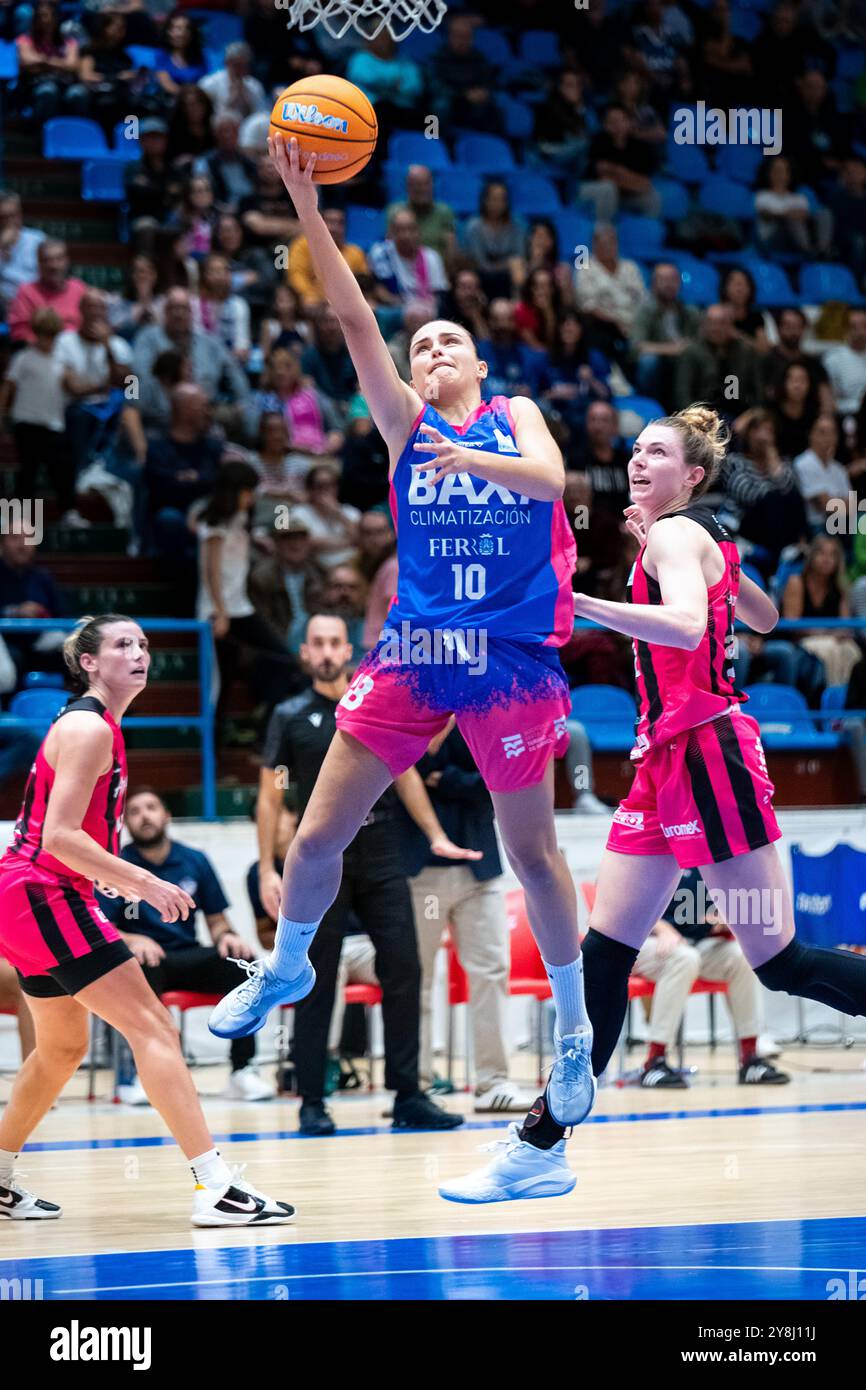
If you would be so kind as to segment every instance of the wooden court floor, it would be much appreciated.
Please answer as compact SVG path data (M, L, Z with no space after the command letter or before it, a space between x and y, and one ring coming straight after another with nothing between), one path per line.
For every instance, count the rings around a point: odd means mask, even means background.
M188 1222L191 1189L188 1171L154 1111L84 1100L84 1075L75 1078L55 1110L46 1118L20 1161L27 1187L65 1207L57 1223L0 1223L0 1274L47 1258L97 1256L106 1252L238 1250L310 1243L374 1242L507 1233L568 1232L651 1227L701 1227L708 1223L777 1222L866 1217L866 1048L803 1048L793 1044L779 1062L794 1078L786 1088L736 1086L730 1050L692 1049L687 1060L700 1068L690 1090L664 1092L609 1086L602 1089L592 1118L573 1135L568 1152L579 1183L568 1198L466 1207L439 1199L436 1183L487 1161L479 1146L503 1136L507 1123L501 1116L475 1116L465 1092L442 1102L466 1115L467 1124L446 1134L390 1132L385 1092L332 1098L339 1134L320 1140L297 1137L297 1101L238 1103L217 1097L225 1073L217 1067L195 1072L210 1124L228 1161L244 1164L254 1184L298 1206L296 1225L255 1231L193 1231ZM8 1092L8 1078L0 1078L0 1102Z

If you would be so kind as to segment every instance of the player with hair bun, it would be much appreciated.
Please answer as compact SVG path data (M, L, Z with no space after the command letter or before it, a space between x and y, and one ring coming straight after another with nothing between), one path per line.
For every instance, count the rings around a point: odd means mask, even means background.
M626 1014L629 975L645 938L672 899L684 868L698 867L709 891L723 894L724 916L761 982L768 988L812 999L852 1015L866 1014L866 959L853 953L801 945L795 938L791 894L774 841L781 838L757 722L741 710L745 697L734 686L735 615L758 633L770 632L780 617L770 598L741 571L737 547L702 499L718 473L729 435L716 411L697 404L647 425L637 438L628 468L631 502L624 515L641 547L629 578L627 603L574 594L575 613L633 638L639 709L632 757L637 769L630 792L614 813L583 949L586 1006L593 1029L592 1072L601 1077L616 1046ZM479 1202L564 1194L576 1183L565 1156L565 1132L541 1097L487 1167L439 1187L441 1195L454 1201Z
M34 758L10 846L0 861L0 951L16 968L35 1023L36 1044L19 1071L0 1119L0 1220L47 1220L59 1218L62 1208L27 1191L15 1177L14 1166L22 1147L81 1063L87 1051L90 1014L102 1018L129 1041L145 1091L189 1161L195 1184L192 1224L198 1226L251 1226L284 1224L293 1219L294 1209L261 1193L229 1168L213 1145L171 1016L152 990L126 942L97 905L94 888L152 905L167 923L187 918L196 903L184 890L117 855L128 771L120 722L127 708L146 686L150 659L148 640L135 620L117 613L83 618L64 642L64 658L77 693L57 715Z

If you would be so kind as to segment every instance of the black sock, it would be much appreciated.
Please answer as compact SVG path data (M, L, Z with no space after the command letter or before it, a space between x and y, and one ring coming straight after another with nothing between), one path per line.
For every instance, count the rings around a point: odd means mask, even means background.
M587 1012L593 1029L592 1069L596 1078L603 1074L619 1040L628 1005L628 980L639 950L604 935L591 927L583 941L584 989Z
M802 944L795 938L772 959L755 969L755 974L767 988L815 1000L850 1015L866 1015L866 957L844 950L823 948Z
M541 1095L534 1103L527 1115L519 1133L520 1139L542 1150L549 1150L564 1137L566 1130L553 1119L548 1110L546 1102L546 1095Z

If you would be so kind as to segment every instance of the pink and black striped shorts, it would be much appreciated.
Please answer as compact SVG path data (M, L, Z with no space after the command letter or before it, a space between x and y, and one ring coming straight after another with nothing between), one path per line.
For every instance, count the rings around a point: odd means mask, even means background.
M104 916L93 895L92 885L86 880L63 879L10 852L0 863L0 952L19 972L23 991L37 997L56 997L77 992L132 956L116 928Z
M681 734L669 742L651 748L638 765L632 788L615 812L606 848L625 854L651 855L672 854L683 869L723 862L773 842L782 836L772 805L774 787L768 775L758 724L749 716L737 711L719 716Z

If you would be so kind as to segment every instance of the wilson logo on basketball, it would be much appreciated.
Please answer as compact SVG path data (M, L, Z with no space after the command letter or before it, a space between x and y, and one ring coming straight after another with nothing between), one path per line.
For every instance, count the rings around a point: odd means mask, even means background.
M344 134L348 133L348 120L321 112L315 104L308 106L292 101L285 101L282 106L282 120L286 122L298 122L302 124L314 126L336 131Z

